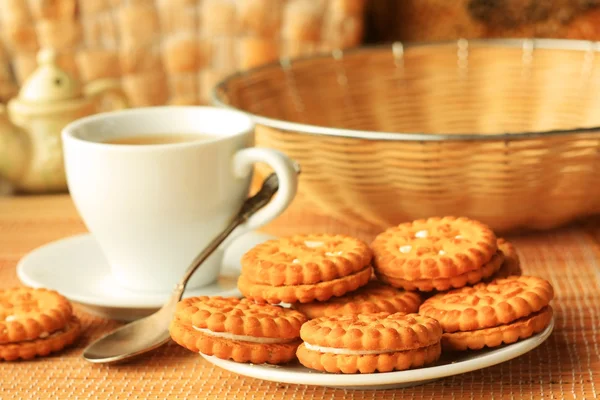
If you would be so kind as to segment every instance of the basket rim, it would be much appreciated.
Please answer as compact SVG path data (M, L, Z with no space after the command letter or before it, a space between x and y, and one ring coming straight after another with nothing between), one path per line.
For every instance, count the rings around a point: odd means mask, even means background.
M386 132L329 127L289 121L267 117L252 113L226 103L219 94L226 92L227 85L233 80L247 76L253 73L275 68L289 68L292 64L330 58L339 59L346 54L354 54L376 50L381 51L386 49L435 46L455 44L461 46L469 45L512 48L519 47L530 50L541 49L548 49L582 51L600 53L600 41L575 40L570 39L522 38L480 38L476 39L466 39L435 41L394 42L381 44L363 45L346 49L340 49L292 58L282 57L275 61L242 71L234 72L221 80L212 88L210 97L213 105L240 111L250 115L256 123L272 128L287 132L297 132L305 134L372 140L397 141L503 141L521 140L551 136L571 135L587 133L600 134L600 126L538 131L525 131L512 133L490 134L481 134L465 133L461 134L410 132Z

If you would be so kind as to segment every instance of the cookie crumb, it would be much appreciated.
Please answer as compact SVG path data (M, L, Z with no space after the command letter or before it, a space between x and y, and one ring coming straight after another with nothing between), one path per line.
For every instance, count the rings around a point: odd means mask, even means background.
M323 246L324 243L319 241L304 241L305 246L309 247L310 248L317 248Z
M429 234L430 233L426 230L421 230L415 233L415 237L420 238L427 238Z
M412 250L412 246L408 245L407 245L399 247L399 251L402 253L408 253Z

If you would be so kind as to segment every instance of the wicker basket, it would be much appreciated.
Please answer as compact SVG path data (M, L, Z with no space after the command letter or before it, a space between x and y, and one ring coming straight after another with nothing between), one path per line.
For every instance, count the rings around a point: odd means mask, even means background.
M36 52L42 46L52 47L59 52L59 64L85 81L103 77L120 77L133 106L206 103L213 85L228 74L271 61L280 56L292 57L319 51L351 47L360 43L363 32L363 12L366 0L0 0L0 102L11 98L36 66Z
M380 228L403 221L435 215L465 215L484 221L498 231L551 228L576 218L600 212L600 78L600 51L595 43L563 40L462 40L455 42L388 46L353 50L274 64L232 76L220 84L214 92L214 101L218 104L243 110L255 115L258 124L256 140L258 145L278 148L300 162L302 171L298 202L362 227Z

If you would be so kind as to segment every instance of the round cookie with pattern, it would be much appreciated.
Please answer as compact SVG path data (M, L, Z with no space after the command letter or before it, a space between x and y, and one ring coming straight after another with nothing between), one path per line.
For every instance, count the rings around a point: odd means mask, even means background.
M390 228L377 236L371 246L374 253L374 268L379 275L408 280L450 278L479 269L491 260L497 250L496 236L490 228L480 222L462 217L434 217L428 219L412 221Z
M451 350L478 349L485 346L492 347L505 343L510 343L529 336L542 330L549 324L552 316L552 309L549 304L554 295L553 287L544 279L531 276L511 276L488 283L479 283L472 287L467 287L436 295L426 300L419 309L419 313L437 319L444 330L443 346Z
M440 342L442 330L438 322L431 318L415 314L390 313L378 313L363 315L326 316L314 319L304 324L301 329L302 344L298 347L297 354L298 360L307 368L334 373L364 373L385 372L420 367L435 362L441 354Z
M327 301L321 302L300 303L294 304L294 308L305 314L308 318L312 319L324 316L339 315L366 314L383 312L394 313L416 313L422 301L422 299L419 293L406 291L389 286L375 280L371 280L368 284L357 290L340 297L334 297Z
M175 315L170 325L170 334L175 342L191 351L210 355L243 363L267 364L280 364L288 362L295 358L295 352L300 342L300 327L307 319L303 314L295 310L267 304L258 304L246 299L201 296L184 299L177 304Z
M290 303L318 301L325 301L334 296L341 296L368 283L372 273L371 262L372 252L368 245L359 239L344 235L310 234L274 239L255 246L242 257L242 269L238 284L239 289L245 297L261 302L276 304L281 302Z
M43 338L65 327L72 317L72 307L69 301L56 291L41 288L37 289L23 287L0 290L0 344L14 343Z

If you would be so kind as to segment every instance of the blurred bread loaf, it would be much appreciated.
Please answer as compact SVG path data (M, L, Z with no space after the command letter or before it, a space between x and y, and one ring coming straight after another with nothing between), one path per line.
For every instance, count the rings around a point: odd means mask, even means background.
M483 0L380 0L368 2L371 40L382 40L386 41L397 40L414 41L453 40L459 38L515 37L536 37L593 40L600 40L600 0L505 0L501 1Z

